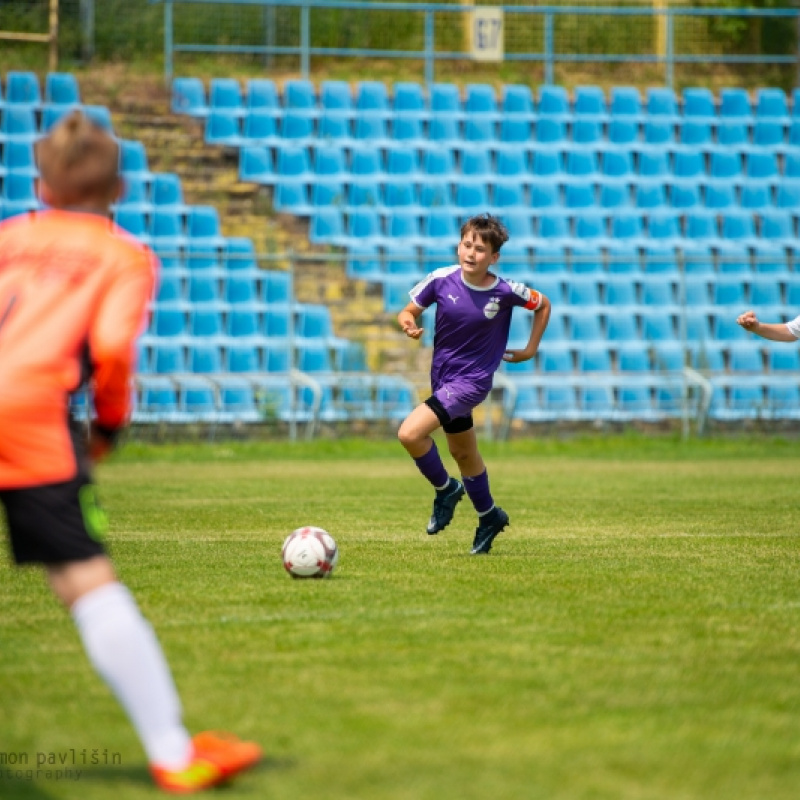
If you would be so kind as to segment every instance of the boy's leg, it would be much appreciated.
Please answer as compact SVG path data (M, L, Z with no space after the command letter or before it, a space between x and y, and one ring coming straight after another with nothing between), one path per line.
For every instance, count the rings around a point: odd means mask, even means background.
M436 491L432 514L426 528L428 535L434 535L446 527L452 519L456 505L464 495L464 488L460 482L450 477L442 461L435 442L430 435L441 424L437 416L427 404L423 403L414 410L405 420L398 431L398 438L414 460L417 467L423 476L429 481Z
M468 430L447 434L448 445L451 453L458 464L466 491L478 515L478 523L471 553L489 553L494 539L509 523L509 518L505 511L495 505L490 489L488 472L478 450L474 428L470 426Z

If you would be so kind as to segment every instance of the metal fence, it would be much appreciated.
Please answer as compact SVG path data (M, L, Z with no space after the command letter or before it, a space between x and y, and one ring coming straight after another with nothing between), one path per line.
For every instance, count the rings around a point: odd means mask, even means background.
M246 66L309 74L317 61L344 60L400 63L432 82L445 65L476 63L483 45L491 44L495 30L485 22L485 13L502 11L502 63L484 63L486 72L508 80L502 73L513 67L527 69L532 83L574 83L587 68L626 68L636 81L635 69L649 68L648 80L662 74L664 84L703 82L708 75L698 76L698 68L729 71L731 80L743 80L756 71L772 70L770 83L787 87L796 82L799 9L787 0L782 8L743 9L733 2L681 3L670 0L564 3L535 6L523 2L489 6L479 1L474 4L366 2L359 0L114 0L59 0L59 62L63 68L97 59L161 62L167 75L191 72L193 58L221 57L219 73ZM48 30L50 0L7 0L0 5L0 30L37 34ZM4 42L0 58L7 65L14 62L46 64L46 48L23 42Z

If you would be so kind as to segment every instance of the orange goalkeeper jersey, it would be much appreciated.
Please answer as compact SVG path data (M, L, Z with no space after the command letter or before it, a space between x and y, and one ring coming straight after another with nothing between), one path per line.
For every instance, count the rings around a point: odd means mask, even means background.
M118 429L126 423L131 409L131 380L135 365L135 340L145 324L148 300L153 295L157 261L151 251L99 215L53 210L8 220L0 226L0 488L17 488L68 480L76 475L77 466L68 428L69 398L89 377L93 388L96 423L108 429Z

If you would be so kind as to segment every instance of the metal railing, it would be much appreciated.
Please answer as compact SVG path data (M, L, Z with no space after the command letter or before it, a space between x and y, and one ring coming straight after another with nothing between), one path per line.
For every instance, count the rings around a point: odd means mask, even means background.
M173 77L175 54L180 53L246 54L270 56L297 56L303 78L309 78L312 57L338 57L417 60L423 62L425 81L429 84L435 80L437 62L467 60L475 56L465 47L458 50L440 48L437 35L443 28L463 27L466 18L487 6L399 2L366 2L362 0L226 0L226 5L257 6L267 9L297 9L300 17L296 42L275 45L273 30L264 44L177 42L175 34L176 6L219 5L222 0L149 0L164 5L164 54L165 76L168 81ZM676 30L679 21L697 19L734 20L745 25L760 20L795 19L800 26L800 8L766 9L667 7L655 3L651 6L604 7L499 5L492 7L502 12L504 20L519 20L519 26L535 24L534 35L539 44L502 53L502 61L543 63L545 84L555 83L555 65L569 63L616 64L621 63L658 65L664 67L664 84L673 87L676 65L707 64L799 65L798 52L779 54L689 53L686 40ZM318 47L313 41L313 13L332 10L352 10L364 14L384 12L421 15L423 24L423 46L419 48ZM562 41L569 34L560 32L560 22L569 17L612 17L619 26L626 26L632 18L646 18L658 28L652 52L568 52ZM518 26L507 24L509 30Z

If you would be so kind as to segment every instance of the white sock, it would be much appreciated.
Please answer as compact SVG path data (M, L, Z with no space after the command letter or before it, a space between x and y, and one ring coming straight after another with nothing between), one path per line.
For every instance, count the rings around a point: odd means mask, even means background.
M184 768L190 762L192 749L191 739L181 720L181 705L170 671L153 629L141 613L130 591L122 583L110 583L102 586L81 597L73 606L71 611L90 661L124 708L140 737L149 761L163 768L176 770Z

